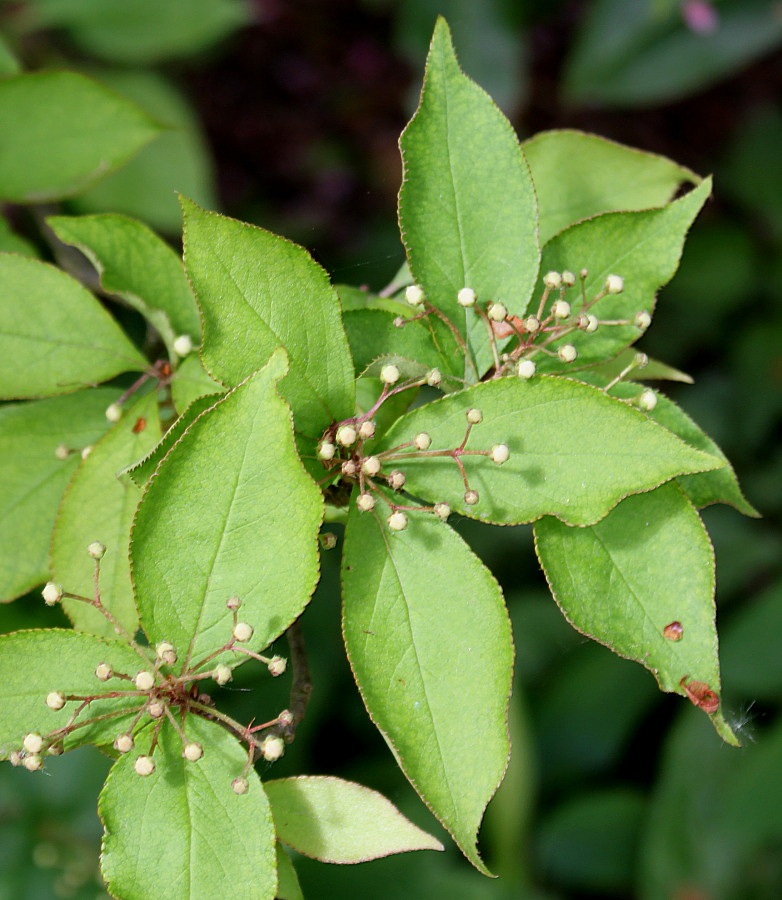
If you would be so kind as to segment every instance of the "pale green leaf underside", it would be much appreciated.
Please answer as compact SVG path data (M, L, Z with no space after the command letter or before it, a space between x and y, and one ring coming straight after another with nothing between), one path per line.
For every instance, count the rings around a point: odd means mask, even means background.
M120 215L104 214L79 217L53 216L46 221L61 241L76 247L89 259L99 274L102 287L109 293L123 298L148 319L165 341L170 357L176 361L172 343L180 335L189 335L194 345L200 344L201 328L196 302L185 276L182 261L172 249L150 229L139 221Z
M664 157L622 145L588 133L567 129L542 132L523 142L522 147L530 167L539 205L541 244L545 245L555 234L570 225L592 216L611 211L634 211L664 206L671 200L679 186L686 182L696 183L701 180L694 173Z
M433 36L419 108L400 139L405 174L399 200L400 225L413 277L425 290L428 300L448 315L464 336L473 331L478 349L489 343L483 324L457 304L457 291L466 286L473 288L481 301L501 300L513 314L523 314L536 278L540 254L537 235L537 207L529 170L512 127L488 95L462 72L455 56L447 23L440 17Z
M602 290L608 274L620 275L624 280L624 291L604 297L589 309L600 321L632 320L638 311L653 311L658 290L673 277L679 265L687 231L711 192L711 179L707 178L696 188L680 199L663 208L636 212L607 213L572 226L554 237L544 248L540 271L589 270L584 285L588 301ZM639 337L643 331L633 324L600 326L596 332L590 334L577 330L552 343L551 348L566 342L577 347L579 363L598 363L610 358ZM580 289L574 287L566 295L575 316L581 308ZM540 370L563 367L559 360L540 356L536 357ZM542 284L536 293L543 291Z
M296 428L316 440L329 424L352 415L354 402L353 371L347 342L341 322L339 301L326 273L303 248L265 230L201 209L183 198L185 222L185 263L202 312L204 328L203 361L209 373L232 387L262 366L275 348L284 347L290 360L290 371L280 390L293 409Z
M19 256L0 254L0 398L11 399L70 393L88 385L107 380L122 372L145 369L148 363L94 297L72 278L51 265Z
M224 604L232 594L242 599L241 619L254 627L255 635L249 646L259 650L279 636L303 610L318 580L317 536L323 513L323 498L296 455L290 411L275 390L286 369L285 353L278 350L267 364L199 417L161 463L140 504L133 530L132 571L143 629L152 641L173 641L181 660L199 656L224 644L230 636L231 618Z
M387 528L382 502L374 513L359 513L353 504L347 526L342 571L344 597L343 630L349 658L366 707L416 790L453 836L469 860L483 872L487 871L476 851L476 837L484 809L499 784L508 760L507 711L513 655L510 628L500 589L489 572L450 526L427 514L411 514L408 530L394 534Z
M160 127L138 107L83 75L73 72L54 71L22 74L0 81L0 198L19 203L37 203L71 196L123 164L160 131Z
M253 770L248 774L249 790L245 795L234 794L230 783L241 775L247 754L234 737L218 725L190 715L184 727L188 739L201 743L205 753L197 763L183 760L181 739L168 721L164 721L154 756L156 768L153 774L142 778L133 770L136 757L148 751L151 729L137 738L135 750L119 758L112 769L100 796L99 811L105 830L101 863L103 876L112 895L127 900L213 900L224 897L241 897L245 900L273 900L276 895L275 837L269 806L259 778Z
M278 883L276 900L304 900L296 871L290 858L282 845L278 841L276 845L276 862Z
M301 776L267 782L265 788L271 807L278 839L302 854L329 863L349 864L363 862L397 853L423 849L444 850L441 843L406 819L388 799L365 786L334 777L318 776Z
M388 311L376 309L347 311L343 316L344 325L352 353L356 375L364 373L373 361L381 357L398 356L419 362L425 369L443 367L444 361L431 332L419 322L409 322L402 329L393 324L397 316Z
M31 731L44 735L64 726L76 708L75 702L67 703L62 710L55 712L46 705L46 696L53 691L78 695L97 694L117 687L118 682L101 683L94 674L98 663L109 662L116 671L133 676L144 665L138 655L126 644L64 629L40 630L18 632L0 637L0 757L6 758L11 751L21 749L23 736ZM65 743L66 750L87 743L109 743L119 730L118 719L109 719L92 726L73 731ZM94 702L90 708L89 717L111 711L133 707L134 700L116 698Z
M57 509L64 490L81 459L79 451L86 446L90 446L110 427L103 411L116 397L116 391L100 388L28 403L7 404L0 407L0 601L10 600L46 580L49 545ZM75 451L64 460L56 458L55 450L61 444Z
M531 522L543 515L553 515L572 525L588 525L599 520L626 495L650 489L680 474L710 470L724 465L723 461L689 446L640 412L588 385L555 376L537 376L527 382L511 377L485 383L426 405L400 418L383 438L380 449L392 448L425 430L432 436L432 450L459 447L465 433L467 408L476 407L483 411L483 422L474 427L466 448L489 451L494 444L505 443L510 448L510 459L499 467L483 456L461 457L472 489L479 491L479 504L469 507L464 502L464 486L458 468L450 458L424 458L398 459L393 462L407 477L406 490L431 502L446 501L457 511L483 521L510 524Z
M160 438L156 391L152 391L124 411L123 417L97 444L75 473L60 505L51 545L50 562L51 578L69 592L93 597L94 560L88 556L87 547L92 541L99 541L108 548L101 562L100 583L102 602L130 634L136 634L138 619L130 578L129 555L130 527L142 493L134 482L117 478L119 471L149 451ZM113 626L95 609L82 602L65 600L63 606L77 629L113 638Z
M640 382L663 380L689 384L693 384L693 378L688 374L672 367L654 358L649 358L645 366L632 369L624 378L631 381ZM626 370L628 366L635 362L637 350L631 347L624 350L612 359L584 370L580 370L573 373L573 377L581 379L600 385L599 380L592 381L591 377L593 373L598 376L604 376L603 385L616 377Z
M714 599L714 560L711 542L695 509L676 484L668 484L648 493L627 498L599 523L585 528L570 528L548 516L535 524L536 549L555 599L574 628L608 646L619 654L642 663L654 674L662 690L686 695L680 680L705 682L719 695L720 685ZM665 638L665 628L677 621L683 628L681 641ZM718 710L712 717L719 732L730 741L732 734Z

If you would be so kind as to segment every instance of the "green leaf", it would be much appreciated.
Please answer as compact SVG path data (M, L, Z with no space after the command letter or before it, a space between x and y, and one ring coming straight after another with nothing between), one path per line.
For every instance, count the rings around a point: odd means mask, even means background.
M715 623L713 549L699 515L678 486L671 483L648 493L627 498L599 523L585 528L570 528L546 516L535 525L536 550L555 598L567 619L576 629L608 646L620 655L641 663L653 673L662 690L687 695L682 683L701 682L719 696L720 682ZM737 743L719 708L711 716L716 729L727 742ZM681 626L680 640L666 637L666 629L675 622Z
M185 259L187 272L198 299L204 322L203 362L210 375L233 387L266 362L273 349L283 346L290 360L290 372L280 390L292 407L297 429L316 440L330 423L353 415L354 402L353 370L347 342L341 323L339 300L326 275L304 249L265 230L202 210L186 199L182 200L185 219Z
M276 845L276 862L278 881L277 900L304 900L298 878L292 862L282 845L278 841Z
M9 46L4 36L0 33L0 78L4 78L19 73L21 69L20 63Z
M358 310L379 309L394 313L395 316L412 317L416 311L402 299L392 299L388 293L388 287L384 289L382 296L365 289L343 284L335 284L334 287L338 294L343 312L352 312ZM411 283L408 278L403 286ZM406 262L403 268L407 269Z
M0 254L0 397L4 399L27 398L50 394L71 393L82 387L112 378L122 372L146 369L147 362L94 297L72 278L54 267L42 262L13 255Z
M160 131L160 127L139 108L83 75L72 72L38 72L13 76L0 82L0 198L17 203L40 203L73 195L126 162Z
M99 274L101 287L107 292L122 298L143 315L157 330L166 344L170 358L176 362L178 358L172 344L179 335L188 335L195 346L200 343L201 327L196 303L186 278L181 260L172 249L144 224L124 216L107 214L81 217L48 217L47 222L61 241L76 247L88 258Z
M0 215L0 252L15 253L19 255L36 258L40 255L36 247L26 239L16 234L11 228L7 220Z
M678 268L686 233L711 192L711 179L705 179L700 186L666 207L647 211L607 213L572 226L556 236L544 248L541 272L589 269L583 285L588 301L603 290L606 277L611 273L624 278L624 291L605 296L588 309L600 320L632 320L638 311L653 311L658 290L672 278ZM602 325L591 335L577 329L548 345L551 350L566 342L577 348L579 364L598 363L612 357L642 334L642 330L633 324L620 325ZM583 305L579 290L573 289L566 296L571 304L573 318L577 317ZM538 356L539 370L561 369L563 365L558 359Z
M47 707L46 698L51 691L59 691L66 695L99 695L108 689L94 675L98 663L107 662L117 671L134 675L143 665L138 655L125 643L105 640L95 636L63 629L37 629L0 636L0 758L7 758L12 751L21 749L23 736L32 731L45 736L65 725L75 710L75 702L69 702L58 712ZM72 731L65 740L65 750L87 743L110 743L119 731L122 718L116 717ZM92 703L88 712L81 715L90 717L139 706L135 698L102 699Z
M691 171L661 156L625 146L594 135L572 130L556 130L539 133L521 145L529 164L539 206L540 218L540 241L543 246L561 230L586 218L610 211L632 211L664 206L671 200L682 183L697 184L701 179Z
M318 579L317 535L323 516L322 494L306 474L295 452L290 412L275 390L287 368L284 353L277 351L269 363L199 417L161 463L140 504L133 529L132 570L142 625L151 641L168 640L174 644L184 665L223 644L230 638L231 619L224 603L232 594L242 600L241 619L256 629L248 648L261 649L280 635L302 612Z
M511 125L484 91L462 73L457 62L446 21L439 17L432 40L419 108L400 139L404 171L399 203L399 218L411 271L431 302L450 318L465 338L469 333L483 356L489 343L484 324L457 303L457 292L466 286L475 290L480 301L501 300L513 314L523 315L534 285L539 261L536 200L528 167Z
M401 417L383 438L377 450L384 451L412 440L418 432L428 432L432 439L431 451L457 448L465 437L467 408L480 408L484 420L472 430L466 449L488 451L497 443L505 443L510 449L510 459L501 467L480 455L461 457L471 488L480 492L478 505L465 505L463 479L454 461L447 457L396 456L392 463L407 476L406 490L431 502L445 501L461 513L485 521L506 524L531 522L543 515L553 515L572 525L587 525L598 521L626 495L646 491L678 475L718 468L723 461L688 446L637 410L588 385L553 376L537 376L527 382L512 377L494 380L422 406Z
M344 595L343 631L349 658L366 707L413 786L454 838L468 859L482 872L488 873L476 850L477 833L485 807L501 781L508 761L507 712L513 657L511 632L500 589L491 574L450 527L430 515L412 513L406 531L392 533L380 512L360 513L353 503L346 531L342 571Z
M364 786L338 778L322 776L301 776L267 782L265 787L271 806L278 839L298 852L327 863L351 864L363 862L397 853L426 849L443 850L441 842L420 829L403 816L392 803L380 794Z
M627 348L612 359L594 366L589 367L586 371L580 370L574 372L574 377L602 386L615 378L625 371L628 366L635 363L637 351L633 348ZM694 380L691 376L653 358L648 358L647 364L642 367L635 367L624 377L628 380L639 382L659 380L665 380L688 384L692 384Z
M0 409L0 601L11 600L46 580L48 553L57 507L67 484L81 459L79 450L92 445L109 426L104 411L117 394L114 390L102 389L81 391L67 396L19 404L3 404ZM59 444L74 451L63 461L54 454Z
M152 70L125 70L111 69L94 72L94 78L135 103L156 120L167 127L155 141L145 147L126 165L71 201L74 211L84 213L103 212L109 210L138 218L154 228L178 237L181 232L181 210L175 192L180 192L208 209L216 207L213 167L209 149L198 118L187 97L171 80Z
M102 603L130 634L136 634L138 619L130 578L129 555L130 529L142 491L131 481L117 478L117 473L154 447L161 435L156 393L152 391L127 410L120 421L95 445L91 453L76 471L64 495L58 511L50 552L51 578L69 592L92 597L95 562L87 553L87 546L94 541L102 542L107 548L100 566L100 583ZM114 635L113 626L95 609L82 602L63 600L63 607L77 629L109 637Z
M172 399L176 409L180 414L184 413L195 400L208 395L225 393L225 386L210 377L203 367L197 355L191 354L182 361L174 374L171 383Z
M234 794L230 782L242 774L247 755L234 737L218 725L190 715L184 726L188 739L200 742L205 752L198 762L183 760L181 739L168 721L164 721L154 756L156 770L144 778L134 772L135 752L121 756L112 769L100 797L99 811L105 830L101 863L103 875L111 895L127 900L210 900L217 898L239 896L248 900L272 900L276 897L275 838L269 806L258 775L252 769L247 776L249 791L243 795ZM141 753L148 752L151 729L135 743Z
M395 326L394 321L396 317L393 313L377 309L344 312L343 322L353 358L356 375L361 375L378 357L399 356L418 362L427 369L444 366L445 362L429 330L419 322L409 322L401 328Z

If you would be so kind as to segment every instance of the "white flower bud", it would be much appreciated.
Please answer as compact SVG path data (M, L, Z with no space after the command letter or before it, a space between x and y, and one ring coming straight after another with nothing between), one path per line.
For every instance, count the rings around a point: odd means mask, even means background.
M162 718L165 713L165 705L159 701L154 701L149 703L146 709L149 716L154 719Z
M604 289L607 294L617 294L622 292L624 287L623 279L621 276L609 274L606 278L604 285Z
M115 739L113 743L114 748L119 752L124 754L132 750L134 746L134 739L132 735L128 733L120 733Z
M337 535L331 532L324 532L320 534L320 542L323 549L327 551L335 548L337 544Z
M587 314L583 313L579 315L577 322L578 327L586 333L593 333L599 328L599 320L592 314Z
M177 662L177 654L173 645L167 641L162 641L156 645L156 657L164 663L171 666Z
M375 508L375 498L370 492L363 492L357 497L356 504L358 508L361 512L368 512Z
M268 662L268 670L273 677L277 677L285 673L287 666L287 660L279 656L275 656Z
M567 287L571 287L575 285L576 281L576 277L574 273L568 270L566 270L561 273L562 281L563 286Z
M647 310L636 312L633 324L641 330L648 328L651 322L651 316Z
M352 477L356 475L357 471L357 466L355 461L351 459L346 461L342 463L341 470L342 474L348 477Z
M227 664L220 664L215 667L212 676L217 684L223 686L232 680L232 670Z
M47 750L47 753L52 756L58 756L64 753L64 744L60 741L50 745Z
M352 425L343 425L338 428L336 435L336 439L338 443L345 447L351 446L356 442L357 436L357 431Z
M636 352L634 359L634 363L637 368L642 368L648 365L649 359L646 353L640 352Z
M193 762L197 761L203 757L203 748L198 742L190 742L184 746L182 755L187 760Z
M141 691L148 691L152 689L155 683L155 678L152 672L144 670L138 672L134 679L134 683L137 689Z
M474 290L468 287L463 287L457 294L457 301L461 306L466 308L473 307L476 301L476 294Z
M45 586L42 592L43 598L47 606L52 606L62 599L63 594L63 590L61 586L53 582L48 582Z
M498 465L501 465L507 461L509 457L509 449L507 445L502 443L493 446L491 450L491 458L494 463Z
M12 751L9 756L8 759L12 766L17 767L23 764L24 757L22 755L19 751Z
M558 319L565 319L570 315L571 309L570 305L567 301L561 300L556 300L551 307L551 312L554 317Z
M63 693L58 691L53 691L48 694L46 698L46 705L51 709L55 711L61 710L65 705L66 699Z
M226 606L228 610L234 611L238 610L241 606L241 599L237 596L230 596L226 602Z
M656 407L658 400L657 396L654 391L650 389L645 389L639 396L636 401L639 407L643 410L650 412Z
M578 354L576 348L571 344L564 344L558 348L557 353L558 356L561 361L567 363L573 362L576 358Z
M543 283L546 288L551 289L556 289L562 286L562 276L560 273L553 271L549 271L543 278Z
M524 330L529 333L536 333L539 331L541 324L539 319L536 316L532 315L526 318L523 322Z
M409 305L416 307L419 306L423 303L425 296L423 289L419 286L414 284L407 287L405 291L405 298Z
M122 407L116 403L112 403L105 411L105 415L108 421L115 423L121 419L122 415Z
M441 384L442 380L442 375L439 369L433 368L428 372L427 377L427 384L433 387L437 387Z
M469 505L474 505L478 503L480 498L478 492L474 490L470 489L465 492L464 499L465 503Z
M587 278L588 276L588 269L586 268L582 268L579 273L579 276L582 280Z
M173 344L173 348L176 354L180 357L184 357L191 353L193 349L193 342L190 336L186 334L182 334L176 338Z
M142 755L135 759L134 768L137 774L143 777L151 775L155 770L156 766L153 757Z
M508 314L507 309L502 303L491 303L487 311L488 316L492 321L499 322L504 321Z
M446 502L440 502L435 504L433 509L434 515L443 520L447 519L451 513L451 507Z
M38 733L33 732L25 735L23 739L23 748L29 753L37 754L43 749L44 743L42 736Z
M86 460L92 451L93 447L89 445L84 447L81 451L81 456L82 460Z
M70 449L66 445L61 443L56 446L54 453L55 457L59 460L65 460L69 457L70 453Z
M113 671L110 665L106 663L100 663L96 668L95 675L98 679L104 682L113 677Z
M87 549L88 555L94 559L102 559L106 551L106 547L100 541L96 541L89 544Z
M516 372L519 378L528 379L535 375L536 369L536 365L534 361L530 359L522 359L517 363Z
M393 385L400 379L400 372L397 366L390 364L382 367L380 373L380 380L387 385Z
M406 322L408 321L405 317L401 316L396 316L393 321L393 325L397 328L401 328L405 326Z
M368 420L362 423L359 428L359 435L362 439L367 440L374 438L376 431L376 425L374 421Z
M43 765L41 757L37 754L34 754L27 756L23 759L22 764L30 772L41 770Z
M285 746L283 739L278 736L267 735L261 743L261 752L265 760L272 762L278 760L284 754Z
M289 710L286 709L281 711L278 717L279 724L285 727L292 725L294 720L294 714Z
M369 456L364 459L362 463L362 469L365 474L371 477L375 476L381 471L381 460L376 456Z
M387 520L389 528L393 531L402 531L406 529L408 524L408 519L404 512L400 511L396 511L390 515Z
M416 435L413 442L416 448L420 451L424 451L428 450L432 442L431 436L425 432L421 432Z
M400 490L404 485L406 481L406 476L400 470L393 470L388 477L388 481L391 488L395 490Z
M335 444L329 441L322 441L319 445L317 451L317 455L320 460L325 461L333 459L336 452L336 448Z
M238 622L233 629L233 636L235 640L242 643L247 642L252 638L254 631L252 626L243 622Z
M242 795L247 793L249 788L249 784L247 779L239 777L233 780L231 784L231 787L234 793L238 795Z
M481 410L477 408L469 408L466 413L466 418L468 423L474 425L481 423L483 419L483 415Z

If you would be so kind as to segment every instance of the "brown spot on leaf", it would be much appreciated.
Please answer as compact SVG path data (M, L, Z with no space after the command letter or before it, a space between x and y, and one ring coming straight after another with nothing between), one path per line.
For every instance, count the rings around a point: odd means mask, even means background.
M719 697L710 687L707 683L696 681L694 680L686 683L688 676L684 676L680 681L680 685L692 703L708 714L712 714L718 710L720 702Z
M682 639L683 633L683 628L680 622L674 621L663 628L663 636L667 639L673 641L678 641Z
M146 419L140 416L136 421L132 429L133 434L137 434L145 430L146 426Z

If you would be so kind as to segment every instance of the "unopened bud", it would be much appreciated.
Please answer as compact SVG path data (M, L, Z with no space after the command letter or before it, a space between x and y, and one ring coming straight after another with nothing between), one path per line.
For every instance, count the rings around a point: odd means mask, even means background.
M451 508L448 503L443 502L435 504L433 509L434 515L443 520L447 519L451 513Z
M599 320L592 314L588 314L582 313L578 318L577 323L578 327L586 333L593 333L599 328Z
M579 275L580 279L585 280L588 276L588 269L586 268L582 268L579 273Z
M12 766L17 767L23 764L24 757L22 755L19 751L12 751L9 756L8 759Z
M254 631L253 627L247 623L239 622L233 627L233 636L236 641L241 642L247 642L252 638Z
M342 463L341 470L342 474L348 477L352 477L356 475L357 471L357 466L355 461L351 459L346 461Z
M406 476L400 470L393 470L388 477L388 482L391 488L395 490L400 490L404 485L406 481Z
M473 307L476 301L476 294L474 290L468 287L463 287L457 294L457 301L461 306L466 308Z
M405 530L408 524L408 519L404 512L397 510L390 515L387 520L389 528L393 531L399 532Z
M617 294L622 292L624 287L624 282L621 276L609 274L606 278L604 285L604 289L607 294Z
M42 769L43 763L41 757L36 753L24 757L22 764L27 770L32 772Z
M503 443L493 445L490 456L493 462L498 465L501 465L509 459L509 449L507 445Z
M66 460L69 456L71 451L66 445L61 443L56 446L54 453L55 457L59 460Z
M285 673L287 666L287 660L279 656L276 656L271 658L268 664L268 670L273 677L277 677Z
M58 691L53 691L48 694L46 698L46 705L51 709L55 711L61 710L65 705L66 699L63 693Z
M643 410L650 412L656 407L658 399L654 391L650 389L645 389L639 396L636 401L638 406Z
M228 610L234 611L238 610L241 606L241 599L237 596L230 596L226 602L226 606Z
M278 721L281 726L286 727L292 725L294 721L294 715L290 710L286 709L281 711L278 717Z
M190 742L184 746L182 755L187 760L193 762L197 761L203 757L203 748L198 742Z
M186 334L182 334L176 338L173 344L173 348L176 354L181 357L184 357L191 353L193 349L193 342L190 336Z
M563 286L567 287L571 287L575 285L576 281L576 277L574 273L568 270L566 270L561 273L562 281Z
M106 681L113 677L113 671L110 665L106 663L100 663L96 668L95 675L98 679L105 682Z
M492 321L499 322L504 321L508 314L507 309L502 303L491 303L487 311L488 316Z
M393 320L393 325L397 328L403 328L408 320L402 316L396 316Z
M356 442L357 436L356 429L350 425L341 425L336 432L336 439L338 443L345 447L351 446Z
M476 505L479 501L479 495L477 491L470 489L465 492L464 496L464 500L466 504L471 505Z
M261 745L261 752L265 760L272 762L278 760L284 754L285 746L282 737L269 735L262 740Z
M106 551L106 547L100 541L96 541L89 544L87 550L89 556L97 560L102 559Z
M61 586L53 582L48 582L45 586L42 592L43 598L47 606L52 606L62 599L63 594L63 590Z
M217 684L223 686L232 680L232 670L227 664L219 664L214 668L212 675Z
M427 377L427 384L430 386L436 387L440 385L442 380L442 375L439 369L433 368L428 372Z
M539 319L536 316L532 315L526 318L523 322L524 330L529 333L536 333L540 330L541 324Z
M423 303L425 297L423 289L419 286L414 284L407 287L405 291L405 298L409 305L416 307L419 306Z
M51 744L47 749L47 754L53 756L58 756L64 754L64 747L63 742L59 741Z
M165 705L161 702L156 700L149 703L146 708L147 713L151 718L156 719L162 718L165 713Z
M400 379L400 372L397 366L390 364L382 367L380 373L380 379L384 384L391 385L395 384Z
M82 460L86 460L91 453L93 448L89 445L84 447L81 451L81 456Z
M323 461L327 461L333 459L336 452L336 448L335 444L329 441L322 441L319 445L317 451L318 458Z
M569 363L574 361L578 355L575 347L571 344L564 344L558 348L557 354L560 360L565 363Z
M534 361L530 359L521 359L517 365L516 370L518 377L525 379L530 378L535 375L536 369L536 365Z
M362 439L367 440L374 438L376 431L376 425L374 421L368 420L363 422L359 428L359 435Z
M38 733L33 732L25 735L23 739L23 748L29 753L38 753L43 749L44 743L42 736Z
M134 768L137 774L144 777L151 775L155 770L155 763L153 757L141 755L137 758L134 764Z
M483 415L481 410L477 408L471 408L467 410L466 415L467 422L473 425L481 423L483 419Z
M375 476L380 472L381 466L381 460L376 456L370 456L365 458L362 464L362 469L365 474L371 477Z
M337 535L331 532L324 532L319 535L320 544L322 548L327 551L335 548L337 544Z
M558 319L565 319L570 315L571 309L570 304L566 301L562 300L558 300L552 304L551 312L554 317Z
M177 654L173 645L167 641L162 641L156 645L156 655L159 660L168 665L172 665L176 663L177 659Z
M105 411L105 415L108 421L115 423L121 419L122 415L122 409L120 405L116 403L112 403Z
M137 689L141 691L147 691L151 690L155 683L155 678L152 672L144 670L138 672L134 679L134 683Z
M370 492L359 493L356 502L357 508L362 512L367 512L373 510L375 506L375 498Z
M134 739L132 735L128 733L122 733L116 737L113 743L114 748L119 752L124 754L131 751L134 746Z
M649 359L647 354L642 352L638 352L635 354L634 361L635 367L642 368L648 365Z
M246 794L248 792L249 786L247 779L239 777L233 780L231 784L232 789L235 794L240 795Z
M431 436L425 432L421 432L416 435L413 442L416 448L420 451L424 451L428 450L432 442Z
M559 273L554 271L550 271L544 275L543 280L544 286L549 289L556 289L562 286L562 275Z
M640 311L635 314L633 322L636 327L643 330L649 327L651 320L651 316L648 311Z

